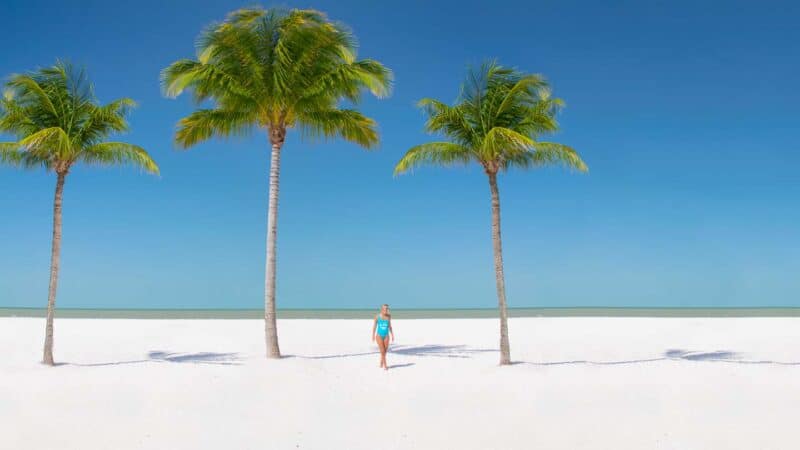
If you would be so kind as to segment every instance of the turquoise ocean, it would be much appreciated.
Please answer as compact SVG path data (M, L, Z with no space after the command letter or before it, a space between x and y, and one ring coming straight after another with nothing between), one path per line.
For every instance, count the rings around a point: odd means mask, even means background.
M684 317L800 317L800 308L777 307L773 308L689 308L584 307L572 307L568 308L509 308L509 317ZM263 318L263 310L255 309L80 309L64 308L56 310L56 316L60 318L137 319L256 319ZM497 309L392 309L393 318L398 319L455 318L490 318L497 317ZM278 318L285 319L367 319L374 316L376 309L278 309ZM45 317L45 308L0 308L0 317Z

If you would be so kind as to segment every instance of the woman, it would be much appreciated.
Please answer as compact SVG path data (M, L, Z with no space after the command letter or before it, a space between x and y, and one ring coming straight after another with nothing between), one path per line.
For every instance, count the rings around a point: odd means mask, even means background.
M388 371L388 367L386 361L386 354L390 340L390 336L393 343L394 339L394 336L391 323L391 316L389 313L389 304L383 304L379 313L374 320L372 334L372 340L377 342L380 350L381 357L379 366Z

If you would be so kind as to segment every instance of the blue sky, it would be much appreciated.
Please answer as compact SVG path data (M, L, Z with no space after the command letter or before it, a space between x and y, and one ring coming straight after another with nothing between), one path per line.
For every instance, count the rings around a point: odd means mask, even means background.
M510 306L800 306L800 147L799 140L800 4L793 2L519 2L413 2L321 1L280 4L316 8L351 26L360 40L360 56L378 59L395 71L396 84L391 99L363 101L362 110L380 123L383 145L371 153L341 142L307 143L290 133L283 156L279 224L278 305L285 308L370 307L387 302L397 307L494 307L496 303L490 233L489 188L484 174L476 169L421 169L413 175L393 179L392 166L408 148L429 138L422 130L424 117L414 104L421 96L453 101L467 66L491 58L526 71L544 74L567 106L560 118L563 129L555 138L578 149L592 170L585 176L558 169L508 173L500 179L507 283ZM141 104L130 116L132 131L123 138L148 149L161 166L161 178L122 169L78 168L67 178L59 307L132 307L257 308L262 307L268 155L266 136L210 141L184 153L171 144L175 122L194 108L189 98L164 99L159 91L158 72L173 60L194 55L193 41L203 26L248 3L215 1L66 2L5 0L0 7L4 23L0 76L31 70L63 58L86 66L102 101L129 95ZM0 167L0 306L46 306L54 176Z

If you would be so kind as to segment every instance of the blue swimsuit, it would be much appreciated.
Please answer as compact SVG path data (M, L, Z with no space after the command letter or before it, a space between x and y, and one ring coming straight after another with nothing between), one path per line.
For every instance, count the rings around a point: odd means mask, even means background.
M379 316L377 318L377 330L376 328L377 333L381 338L385 338L389 332L389 319L384 319Z

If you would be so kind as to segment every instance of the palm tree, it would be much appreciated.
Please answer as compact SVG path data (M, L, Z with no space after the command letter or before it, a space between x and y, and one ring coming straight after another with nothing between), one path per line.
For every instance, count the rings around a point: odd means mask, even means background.
M107 141L108 136L128 130L126 115L135 104L131 99L122 98L103 105L98 104L85 72L61 61L53 66L28 74L12 75L6 85L7 89L4 98L0 102L0 132L15 136L18 141L0 143L0 162L23 168L42 168L56 174L51 262L43 362L54 366L53 349L53 325L58 278L62 231L62 198L65 181L72 167L78 163L103 166L130 165L158 175L159 168L143 148L128 143Z
M249 133L255 128L265 131L271 144L265 286L265 335L268 358L280 358L275 311L277 215L281 150L289 129L296 128L307 137L339 137L369 149L378 143L376 123L355 110L339 107L342 99L356 104L364 88L379 98L389 94L392 73L375 60L356 60L356 45L353 35L342 25L328 21L325 15L313 10L247 8L230 13L222 23L214 24L203 32L198 41L197 58L176 61L162 72L162 82L166 96L175 97L188 88L192 89L196 101L213 100L213 108L197 110L179 122L175 140L180 147L188 148L215 135L224 137Z
M461 89L461 94L454 107L428 97L419 103L428 115L427 132L443 134L449 140L422 144L410 149L396 165L395 174L401 174L423 164L451 166L474 162L479 163L488 178L491 193L492 231L495 271L500 321L500 365L510 364L510 350L507 323L507 313L500 224L500 204L497 175L513 167L526 169L552 164L561 164L580 171L588 171L587 167L573 148L557 143L540 141L539 137L559 130L555 117L563 102L552 97L542 76L523 73L501 66L494 62L487 62L480 69L471 71Z

